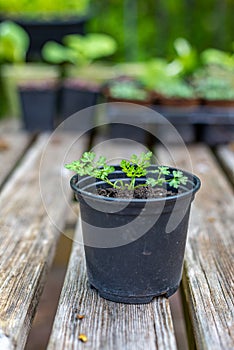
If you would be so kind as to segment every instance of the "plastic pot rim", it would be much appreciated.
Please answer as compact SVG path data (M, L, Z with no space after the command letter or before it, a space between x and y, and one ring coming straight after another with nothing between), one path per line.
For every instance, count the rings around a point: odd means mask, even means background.
M199 178L195 175L186 171L176 168L168 167L170 171L177 170L182 171L184 175L188 177L188 181L192 187L186 190L186 185L181 185L185 191L181 193L166 197L165 196L156 198L143 199L133 198L131 199L131 203L144 203L148 202L152 203L167 202L175 201L177 199L185 199L190 196L192 198L201 186L201 182ZM80 184L85 181L89 179L95 181L95 179L91 176L87 176L83 177L78 181L78 174L74 174L70 181L70 185L74 192L78 193L84 197L87 197L98 201L106 201L116 203L129 203L129 199L125 198L112 198L99 195L85 190L78 187L77 184ZM106 184L106 181L96 181L95 186L97 185ZM112 174L120 173L125 174L120 170L115 170ZM120 166L118 165L113 165L115 168ZM157 166L151 166L151 168L157 168Z

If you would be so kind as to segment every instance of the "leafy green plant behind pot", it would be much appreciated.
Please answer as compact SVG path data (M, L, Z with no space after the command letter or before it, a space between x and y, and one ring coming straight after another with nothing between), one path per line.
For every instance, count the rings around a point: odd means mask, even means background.
M167 83L161 82L160 82L156 85L155 90L159 93L166 97L171 98L176 98L191 99L196 97L195 94L194 89L189 85L183 81L179 80L175 80L171 79L172 80L165 82Z
M167 61L164 59L157 58L146 62L145 67L145 69L140 79L146 87L150 89L154 89L157 83L162 81L166 83L167 82L171 80L171 77L168 75L167 70Z
M133 81L112 81L110 85L109 86L109 91L110 97L115 98L113 99L128 100L132 100L143 101L147 99L148 98L148 94L146 90L145 91L143 87L141 87Z
M225 81L218 78L212 77L207 77L206 79L202 80L200 80L198 85L196 86L196 90L199 96L205 99L210 100L230 100L230 101L234 100L234 89L230 82L229 81Z
M17 104L14 99L12 106L10 95L8 92L7 87L5 83L3 78L4 70L2 65L6 63L21 63L25 62L26 56L27 51L29 46L29 37L22 27L10 21L5 21L0 24L0 87L0 98L1 102L0 107L0 115L11 114L11 113ZM14 108L11 107L14 106Z
M178 75L182 76L186 76L189 75L195 71L199 64L198 60L198 56L196 51L186 39L182 38L177 38L174 42L174 47L176 54L176 55L173 61L169 63L167 68L168 70L169 75L174 76Z
M206 65L216 65L224 68L225 69L234 71L234 54L233 54L223 51L211 48L209 49L207 49L201 53L201 59L203 64Z
M29 37L25 30L20 26L10 21L5 21L0 24L0 63L4 63L9 62L13 63L16 62L25 62L26 56L27 51L29 46Z
M53 41L49 41L43 46L42 51L42 56L44 60L48 62L53 64L60 65L66 63L78 64L77 63L79 58L78 58L76 53L71 49L64 46L63 45Z
M25 64L13 64L15 65L7 64L3 65L2 78L4 86L6 93L8 104L8 111L9 115L16 116L20 116L20 104L17 85L21 85L30 84L35 86L40 85L46 82L51 82L55 83L58 79L59 76L58 67L39 63L29 63Z
M230 70L226 70L225 68L218 65L213 66L208 66L205 68L196 72L193 77L193 81L192 82L195 88L197 94L202 98L208 100L219 100L234 101L234 74Z
M55 42L50 41L46 43L42 49L42 56L46 61L54 64L71 63L80 66L88 65L95 60L112 55L116 51L117 47L115 40L111 37L107 35L103 34L93 34L91 33L84 36L73 34L64 37L63 40L64 45L59 44Z
M116 41L111 37L109 35L96 33L90 33L85 36L78 35L72 34L64 37L64 42L66 46L74 50L75 52L79 52L85 59L89 63L95 60L105 57L109 56L115 53L117 46Z

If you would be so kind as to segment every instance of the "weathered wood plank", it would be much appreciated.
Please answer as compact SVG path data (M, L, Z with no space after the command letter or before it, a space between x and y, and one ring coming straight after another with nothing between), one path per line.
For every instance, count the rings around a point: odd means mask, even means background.
M234 142L228 145L218 145L216 151L219 159L225 169L230 176L230 178L234 185Z
M173 325L170 310L169 303L166 298L155 298L152 303L145 305L130 305L111 302L99 297L96 291L90 288L86 276L83 249L78 243L74 243L67 273L56 316L52 333L48 347L49 350L70 349L93 349L108 350L121 349L130 350L134 349L139 350L147 348L150 349L176 349L176 344ZM105 155L110 163L115 164L123 157L129 158L133 153L138 154L143 151L145 151L145 147L140 145L134 148L133 142L124 140L126 142L114 140L102 142L102 139L96 139L96 145L93 149L97 155ZM88 338L88 342L84 345L78 338L80 333L85 333ZM77 225L76 240L81 241L81 230L79 225ZM81 320L76 319L76 314L82 314L86 316Z
M42 291L47 271L51 264L59 235L58 227L62 227L65 221L67 206L66 200L68 200L70 195L68 191L61 195L61 171L63 159L74 139L68 135L58 136L50 142L45 151L44 146L48 140L48 135L40 137L34 145L27 153L23 160L4 187L0 197L0 262L1 266L0 277L0 349L23 349L40 295ZM81 153L83 146L83 141L76 148L72 158ZM62 176L68 181L68 172L62 172ZM39 188L39 174L41 185ZM53 222L49 219L53 216ZM43 201L40 194L44 196Z
M9 173L10 173L16 164L17 162L22 156L29 145L31 140L30 136L24 133L14 133L1 135L3 134L0 131L0 187L4 181Z
M21 128L21 121L17 118L5 118L0 120L0 133L6 133L4 134L11 132L9 133L15 132L19 132Z
M117 164L121 161L120 160L124 158L129 159L132 154L134 153L138 155L142 152L145 152L147 149L144 145L131 140L121 139L111 139L109 140L101 137L97 137L94 141L94 146L93 144L92 150L98 155L96 156L104 155L107 159L109 164Z
M184 289L195 336L196 345L198 349L234 349L234 297L233 293L234 279L234 267L233 263L234 249L233 215L234 201L231 187L217 163L212 154L207 147L199 145L189 147L189 151L193 167L193 172L201 178L202 186L193 205L191 222L189 229L189 237L186 249L183 282ZM184 169L189 165L189 160L185 158L184 150L178 148L176 152L174 148L174 161ZM160 159L163 159L163 163L170 164L171 160L166 150L162 148L159 152Z
M172 321L170 312L169 301L161 297L146 305L132 305L110 302L98 296L97 292L89 287L86 275L84 259L83 248L79 243L74 242L69 264L51 336L47 350L78 349L98 349L102 350L123 349L128 350L137 349L142 350L146 348L151 349L176 349L176 345ZM83 344L78 338L80 334L85 334L88 338L87 343ZM78 223L75 240L80 241L81 230ZM78 314L85 316L82 320L77 319Z

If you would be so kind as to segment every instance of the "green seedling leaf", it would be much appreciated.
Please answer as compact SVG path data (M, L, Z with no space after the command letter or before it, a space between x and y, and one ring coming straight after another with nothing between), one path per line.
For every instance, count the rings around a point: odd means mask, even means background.
M89 63L94 60L114 54L117 49L117 44L115 40L110 36L105 34L92 33L82 36L77 34L73 34L65 36L63 40L64 44L78 54L78 55L83 57L86 62Z
M158 168L161 173L161 174L165 175L169 175L170 173L169 168L165 166L159 166L159 168Z
M182 37L178 38L174 41L174 47L178 55L178 56L182 57L187 56L192 52L192 48L189 42L184 38L180 38Z
M188 179L187 177L183 175L183 172L178 170L179 171L175 170L173 172L173 178L174 179L170 180L169 185L175 188L178 188L181 183L184 184L186 184Z
M78 56L77 55L73 50L53 41L49 41L43 46L42 51L42 57L47 61L54 64L58 64L67 63L65 62L76 64L78 60Z
M108 175L114 172L115 168L112 166L107 165L105 157L101 156L99 158L96 162L95 160L96 156L94 152L84 152L80 159L71 163L65 165L65 169L66 168L75 172L81 176L86 175L88 175L98 179L100 179L106 182L112 186L113 186L113 183L108 179Z
M169 183L169 185L175 188L178 188L180 184L186 184L188 178L179 170L173 170L172 175L174 177L170 178L171 172L167 166L159 166L158 169L153 170L149 169L152 152L142 153L138 156L134 154L130 157L130 160L123 159L119 165L130 181L129 183L125 183L121 180L116 180L115 182L111 182L108 176L116 170L113 166L108 165L105 156L100 156L97 160L94 152L84 152L80 159L64 166L68 169L74 171L80 175L88 175L104 181L114 188L126 188L129 190L133 190L139 187L146 186L154 187ZM143 184L136 185L136 178L144 177L148 174L155 174L155 177L148 177Z

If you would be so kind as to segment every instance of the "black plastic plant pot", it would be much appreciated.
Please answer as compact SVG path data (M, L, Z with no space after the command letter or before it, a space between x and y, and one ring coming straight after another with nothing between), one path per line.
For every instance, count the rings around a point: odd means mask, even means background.
M99 95L99 91L92 91L84 90L77 88L64 86L61 91L61 95L60 116L60 122L64 121L72 115L78 112L76 121L77 121L75 125L69 126L73 130L85 132L90 135L91 130L94 126L95 110L94 108L88 108L96 105L98 100ZM78 113L83 110L86 110L82 113Z
M81 110L91 106L96 105L98 96L98 92L96 92L85 90L78 89L74 88L64 87L62 91L62 115L63 119L65 119L75 113Z
M111 198L99 196L96 191L97 187L106 187L106 183L95 181L89 176L78 179L77 174L71 178L71 186L80 203L83 237L85 252L88 279L91 286L98 290L99 295L109 300L126 303L147 303L157 296L164 295L169 298L178 288L181 281L190 207L196 193L200 187L200 180L190 173L184 172L188 179L187 184L180 187L180 191L169 197L150 199L131 199ZM116 170L111 176L114 182L117 179L128 180L120 170ZM138 181L145 181L144 178Z
M71 17L66 19L63 15L63 19L55 18L56 19L46 20L34 19L32 20L24 18L18 18L13 20L25 29L29 35L31 40L29 49L27 55L28 58L36 58L40 57L41 50L43 46L47 41L52 40L59 42L61 42L64 36L70 34L78 34L85 35L85 25L88 19L88 16L79 17L77 16Z
M37 90L21 89L20 87L19 91L21 103L22 110L22 114L23 126L25 130L34 132L41 131L49 131L53 130L54 126L54 120L56 112L56 90L45 89L41 90Z
M119 123L110 123L108 126L109 131L109 135L111 139L116 138L124 138L131 139L137 142L143 143L147 144L147 138L148 134L147 133L144 129L137 126Z

